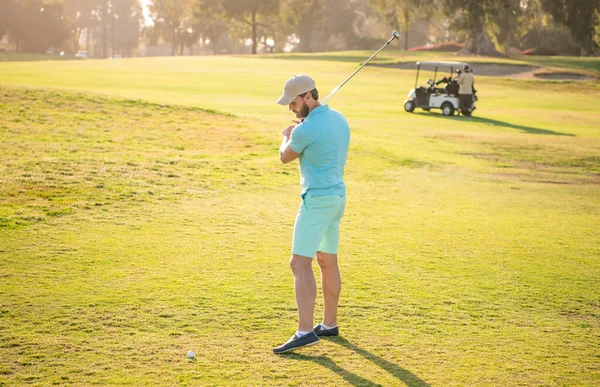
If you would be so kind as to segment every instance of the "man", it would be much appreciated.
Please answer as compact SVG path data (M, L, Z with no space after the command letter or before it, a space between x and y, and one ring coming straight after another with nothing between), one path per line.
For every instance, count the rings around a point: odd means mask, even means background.
M472 72L470 72L470 67L465 64L463 73L459 76L458 80L459 88L459 112L465 112L463 111L471 112L472 110L473 97L474 81L474 76Z
M343 115L319 103L317 90L314 81L306 75L296 75L289 79L284 86L284 92L277 102L281 105L288 105L288 109L294 113L299 120L285 129L279 153L281 161L285 164L299 158L302 191L301 196L302 200L295 222L290 265L294 278L294 284L298 313L298 327L296 333L285 343L273 350L277 354L287 352L302 347L317 344L319 340L318 336L335 336L339 334L337 323L337 310L341 287L341 280L337 259L340 221L344 213L346 201L346 190L343 178L349 144L350 134L349 126ZM313 327L314 309L316 297L316 283L312 268L312 261L315 256L320 267L323 293L324 307L322 323Z

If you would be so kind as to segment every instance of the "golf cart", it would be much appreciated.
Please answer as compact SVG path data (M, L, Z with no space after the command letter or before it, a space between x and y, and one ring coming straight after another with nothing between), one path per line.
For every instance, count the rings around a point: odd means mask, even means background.
M441 108L444 116L450 116L454 115L455 111L459 111L459 98L458 95L459 87L457 79L453 78L455 70L464 68L467 64L462 62L447 62L439 61L437 62L417 62L417 70L415 84L415 88L410 91L408 95L408 99L404 102L404 108L406 112L413 112L417 107L427 111L434 108ZM418 87L418 79L421 67L425 69L430 69L434 71L433 78L428 80L427 87ZM476 109L475 103L476 99L474 90L472 108L469 110L463 110L459 112L465 115L471 115L472 111ZM436 81L438 70L449 70L449 76Z

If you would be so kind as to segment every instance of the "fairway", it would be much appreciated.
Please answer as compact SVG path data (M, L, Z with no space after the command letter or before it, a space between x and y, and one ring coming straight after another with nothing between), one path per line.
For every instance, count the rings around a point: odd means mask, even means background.
M273 386L507 386L511 385L594 386L600 384L600 90L596 79L580 82L536 81L477 76L478 108L472 117L443 117L440 112L404 112L402 105L414 82L414 71L368 65L328 102L348 118L352 135L345 177L349 201L342 224L340 259L343 283L339 319L341 336L289 355L275 356L271 351L296 330L296 310L289 261L293 222L301 198L297 162L282 166L277 156L282 131L294 116L276 103L286 79L298 72L313 76L322 97L350 75L370 54L354 52L338 55L180 57L110 60L0 62L0 385ZM599 59L577 62L555 58L550 65L565 66L597 76ZM377 59L381 64L421 60L391 52ZM196 361L186 359L187 350L195 351ZM316 315L323 311L319 292Z

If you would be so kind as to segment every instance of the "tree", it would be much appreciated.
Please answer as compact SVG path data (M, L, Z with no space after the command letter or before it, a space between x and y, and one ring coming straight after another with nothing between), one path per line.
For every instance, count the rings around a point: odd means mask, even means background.
M507 52L510 47L515 47L519 45L518 40L519 33L522 33L520 27L525 21L527 6L527 0L501 0L501 10L494 21L492 29L494 32L495 37L500 46L504 47L504 51Z
M10 20L11 20L10 15L14 15L16 4L14 0L0 0L0 41L9 30L11 25Z
M279 14L280 4L280 0L222 0L225 12L229 16L243 23L251 28L252 50L252 54L257 54L258 34L259 27L268 27L278 22L274 17Z
M404 40L405 50L409 49L409 30L416 19L423 19L427 20L431 18L433 13L433 3L423 2L416 0L369 0L372 5L378 12L389 26L405 35Z
M87 47L89 51L94 40L99 41L101 46L100 55L95 56L108 57L110 51L114 56L117 52L130 56L134 48L138 46L140 29L143 16L139 0L64 0L64 15L70 21L72 42L73 48L78 49L80 36L85 29L87 33ZM99 37L99 39L92 39L92 37Z
M314 32L322 22L324 15L324 7L320 0L287 0L282 3L282 11L284 23L290 26L292 31L299 37L299 50L302 52L312 52L312 39Z
M193 3L189 0L154 0L150 6L151 16L155 27L162 37L168 42L172 44L172 55L174 55L178 46L180 47L180 54L181 54L190 30L193 32Z
M11 1L9 7L10 13L7 18L6 29L12 41L16 43L17 51L23 50L29 52L44 52L50 47L58 47L69 35L68 25L62 14L62 3L45 2L41 0L23 0L21 1Z
M98 0L63 0L63 15L69 22L71 29L70 38L71 36L71 50L77 51L79 47L79 41L82 33L85 29L87 33L88 46L91 41L91 31L99 26L99 22L98 15L96 15L96 11L99 6Z
M184 48L187 46L190 47L190 55L192 51L191 47L199 41L201 34L199 28L199 24L198 20L194 17L193 10L193 4L188 2L188 8L185 16L182 20L180 25L182 29L180 33L180 55L183 55Z
M324 2L324 21L323 36L337 38L341 47L331 47L337 49L345 49L358 39L356 30L365 19L359 18L359 9L361 5L359 1L335 0L328 0Z
M488 29L502 12L504 0L441 0L443 1L446 14L451 18L451 27L456 30L465 32L466 36L466 46L471 53L481 55L496 55L498 54L491 34Z
M138 47L141 26L143 17L141 6L138 0L113 0L111 4L111 28L112 54L119 53L126 56L131 56L134 48Z
M311 52L317 50L337 50L346 48L350 45L357 45L360 40L356 32L365 19L365 13L362 8L366 7L366 2L359 0L348 1L344 0L285 0L283 3L285 8L282 12L284 23L293 27L289 30L299 37L299 50L303 52Z
M600 25L600 0L542 0L542 5L544 9L552 15L555 21L568 27L573 37L580 45L582 55L593 55L599 48L598 35L597 30Z
M197 1L194 11L195 27L202 37L211 41L214 56L217 54L217 45L219 39L223 33L227 32L228 28L226 13L221 0L197 0Z
M522 49L531 49L535 52L549 54L554 53L572 55L580 52L565 25L555 23L551 15L543 11L540 0L520 0L519 9L512 12L517 15L517 20L511 20L508 26L501 26L498 39L499 43Z

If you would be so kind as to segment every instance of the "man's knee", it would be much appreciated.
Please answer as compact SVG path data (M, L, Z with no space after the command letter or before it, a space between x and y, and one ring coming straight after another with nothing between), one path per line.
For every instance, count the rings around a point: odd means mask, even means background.
M334 268L337 266L337 254L330 254L322 252L320 252L320 251L316 253L317 261L321 269L325 269Z
M303 270L311 270L312 268L312 258L307 257L295 254L294 253L291 257L290 262L290 267L293 273L295 274Z

